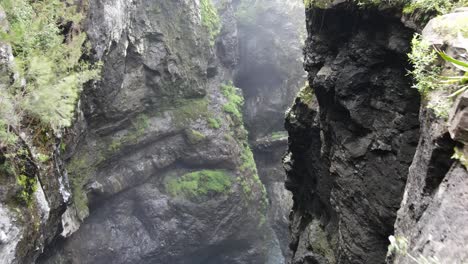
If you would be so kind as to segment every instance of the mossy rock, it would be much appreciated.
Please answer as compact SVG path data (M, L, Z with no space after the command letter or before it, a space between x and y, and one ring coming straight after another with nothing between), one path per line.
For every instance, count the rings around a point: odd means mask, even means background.
M166 190L172 197L182 197L194 201L198 201L218 195L223 194L228 194L232 186L232 180L230 175L227 171L221 170L202 170L188 173L178 178L172 178L167 181L165 185Z
M181 101L174 105L175 109L172 112L172 114L175 126L181 128L186 127L189 123L198 119L205 119L209 118L209 110L208 108L209 102L207 98L203 98L199 99L194 99Z

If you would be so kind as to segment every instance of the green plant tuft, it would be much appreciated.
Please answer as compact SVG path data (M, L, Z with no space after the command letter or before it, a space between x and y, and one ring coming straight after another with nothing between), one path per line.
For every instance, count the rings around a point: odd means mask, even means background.
M108 146L107 150L110 154L117 152L121 149L123 145L130 144L136 144L145 133L147 129L150 125L149 122L149 118L146 114L142 113L137 116L133 119L131 123L132 123L131 127L127 133L123 136L119 138L113 139L111 143Z
M415 83L413 87L417 89L423 96L432 90L435 90L437 87L437 80L439 75L441 71L440 67L435 66L438 59L436 51L433 49L427 41L423 40L421 35L416 34L412 40L412 52L408 56L414 68L410 73L413 77L415 79Z

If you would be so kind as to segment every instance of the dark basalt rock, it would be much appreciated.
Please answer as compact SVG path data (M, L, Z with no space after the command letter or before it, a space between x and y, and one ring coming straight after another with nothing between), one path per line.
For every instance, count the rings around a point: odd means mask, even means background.
M390 11L379 11L371 9L360 9L347 2L325 10L309 9L307 13L307 27L309 35L305 49L305 68L309 73L309 82L316 97L316 103L306 97L312 97L310 89L298 97L287 117L286 126L290 136L289 151L285 158L285 166L288 177L285 186L293 192L294 206L290 216L291 242L290 246L294 255L290 263L384 263L388 244L388 236L393 234L396 215L403 194L407 173L417 146L419 135L419 95L415 89L411 89L411 82L405 69L409 68L406 55L413 32L405 27Z

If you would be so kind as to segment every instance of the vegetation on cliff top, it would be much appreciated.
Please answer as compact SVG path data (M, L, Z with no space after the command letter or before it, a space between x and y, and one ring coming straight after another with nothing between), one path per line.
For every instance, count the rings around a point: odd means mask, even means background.
M11 45L14 57L14 66L13 71L19 74L2 93L2 104L8 107L10 113L14 113L16 119L12 122L11 117L0 116L0 120L8 126L18 126L18 121L27 116L41 121L42 125L51 127L56 130L71 125L76 103L83 84L93 78L97 78L98 72L80 59L85 51L83 47L86 37L85 33L80 33L77 26L82 17L75 9L77 8L59 0L36 1L18 0L1 0L0 4L5 11L10 28L0 33L0 40ZM63 33L70 30L68 34Z
M428 100L428 107L433 110L438 117L444 118L448 118L450 109L456 96L468 89L468 63L463 61L458 60L433 47L419 35L415 35L412 41L412 51L408 56L413 65L413 70L410 72L415 81L414 87ZM442 74L441 61L446 61L452 64L457 71L464 72L459 76L457 72L453 72L446 76L448 73Z

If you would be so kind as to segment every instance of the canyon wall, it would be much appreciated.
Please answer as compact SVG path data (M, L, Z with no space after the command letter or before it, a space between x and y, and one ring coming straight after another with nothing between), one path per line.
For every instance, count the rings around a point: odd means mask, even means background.
M76 2L86 17L79 30L86 30L91 53L84 56L84 60L103 63L100 79L87 84L78 103L74 124L55 137L44 132L44 136L50 139L50 151L55 154L45 169L31 162L28 177L40 179L38 190L27 190L34 194L31 204L10 204L11 200L21 191L14 177L2 177L0 215L0 255L2 263L188 263L283 263L287 248L287 217L291 204L291 196L283 187L284 176L280 159L286 147L286 136L281 127L286 109L305 80L301 64L304 15L302 1L265 1L252 6L250 1L221 1L199 0L155 1L144 0L124 1L95 0ZM9 65L13 55L6 44L2 49L2 65L6 75L14 75Z
M210 24L206 21L219 19L209 1L104 1L90 1L86 27L94 53L94 59L104 61L102 78L86 91L83 100L84 129L76 144L68 144L74 150L67 167L74 190L74 202L78 218L84 221L79 230L66 240L60 241L42 256L40 263L218 263L264 262L267 250L265 241L271 234L266 225L267 196L259 179L242 121L241 106L242 95L232 84L232 69L237 60L235 50L218 57L216 53L219 22ZM236 46L235 24L225 24L218 40L223 47ZM221 12L224 23L235 23L232 6L227 2Z
M292 263L414 263L412 257L425 264L424 259L436 263L464 263L466 259L466 228L461 224L467 220L467 169L452 157L455 145L464 144L465 97L461 96L452 108L450 120L437 116L430 103L430 97L447 98L450 93L431 92L421 98L417 89L412 88L414 81L408 73L413 67L407 58L414 32L422 29L421 14L401 16L401 7L384 4L358 4L351 1L312 1L306 11L308 36L305 49L305 68L309 75L309 85L301 90L287 116L286 127L289 133L289 149L284 161L287 176L286 187L293 192L294 205L290 220ZM456 38L444 35L430 22L423 35L441 48L450 47L447 52L462 59L467 47L454 44ZM387 256L387 248L393 235L399 250Z

